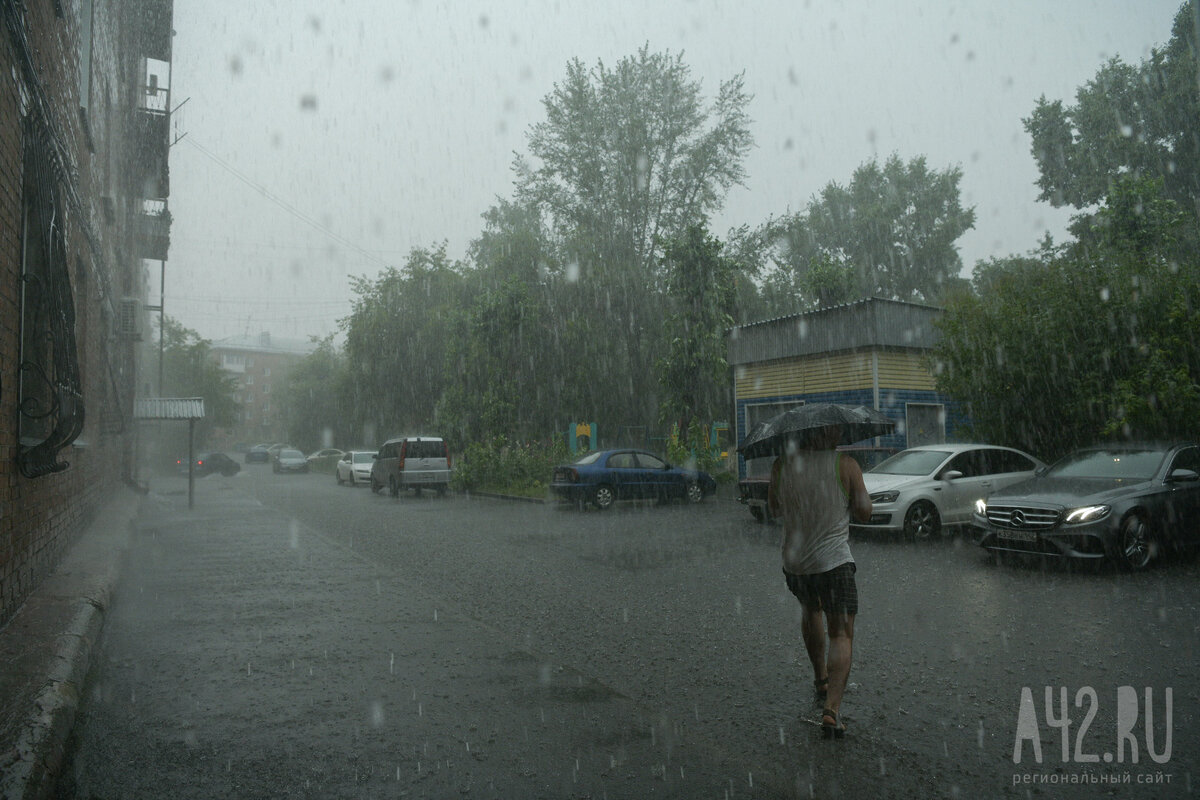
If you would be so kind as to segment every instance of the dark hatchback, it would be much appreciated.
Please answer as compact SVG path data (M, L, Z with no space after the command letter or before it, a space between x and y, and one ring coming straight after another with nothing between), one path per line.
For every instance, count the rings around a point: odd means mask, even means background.
M241 468L239 464L227 455L221 452L211 452L202 454L196 457L193 469L193 476L199 478L215 473L228 477L238 473ZM186 476L188 472L186 458L177 460L176 466L179 473Z
M982 532L979 544L993 553L1015 552L1081 559L1110 558L1125 569L1142 570L1163 552L1180 550L1200 545L1200 446L1190 443L1100 445L1074 452L1032 478L997 491L977 503L974 522Z
M611 507L618 499L659 499L682 498L695 504L716 491L716 482L708 473L673 466L652 453L629 449L593 451L569 465L554 468L550 490L561 499L576 503L581 507L588 501L601 510Z

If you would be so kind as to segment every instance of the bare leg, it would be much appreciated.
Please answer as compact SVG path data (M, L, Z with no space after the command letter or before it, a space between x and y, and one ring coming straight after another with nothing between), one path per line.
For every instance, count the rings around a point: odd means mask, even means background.
M801 629L803 642L813 667L815 680L819 681L829 676L826 664L826 633L824 616L820 609L802 605L802 614Z
M825 707L837 713L840 711L840 703L844 694L851 666L854 625L854 615L842 613L826 614L829 628L829 644L828 667L829 680L827 698Z

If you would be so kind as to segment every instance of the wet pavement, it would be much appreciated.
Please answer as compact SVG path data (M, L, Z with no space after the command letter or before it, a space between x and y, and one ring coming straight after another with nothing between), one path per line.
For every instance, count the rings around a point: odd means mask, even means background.
M852 734L840 744L820 741L796 637L794 604L778 577L776 533L724 496L697 507L630 504L606 514L477 498L389 497L335 486L329 476L276 476L252 469L235 478L199 481L196 510L187 513L185 493L167 482L145 499L108 617L58 797L925 797L1189 797L1197 753L1197 568L1194 560L1136 576L987 563L968 543L923 547L876 541L854 542L863 605L846 709ZM1136 727L1139 763L1102 761L1117 737L1116 687L1128 684L1156 691L1157 740ZM1070 749L1043 715L1046 686L1070 688ZM1163 690L1173 689L1172 754L1163 764L1150 759L1149 743L1163 755ZM1017 763L1012 759L1026 686L1038 719ZM1032 760L1034 738L1044 758Z

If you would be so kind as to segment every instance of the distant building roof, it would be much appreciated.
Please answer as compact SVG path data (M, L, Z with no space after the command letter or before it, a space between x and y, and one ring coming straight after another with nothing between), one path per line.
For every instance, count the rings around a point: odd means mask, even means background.
M134 418L148 420L177 420L200 419L205 416L204 398L139 398L134 401Z
M315 350L317 346L308 340L275 338L269 332L263 332L256 335L235 336L213 341L210 348L215 351L227 350L298 355L307 355Z
M731 328L729 339L729 364L733 366L778 359L877 347L929 349L937 342L937 333L931 322L941 314L940 308L915 303L877 298L863 300Z

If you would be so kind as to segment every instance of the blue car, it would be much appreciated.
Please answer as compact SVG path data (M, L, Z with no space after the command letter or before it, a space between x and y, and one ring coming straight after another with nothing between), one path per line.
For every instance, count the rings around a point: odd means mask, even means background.
M675 467L652 453L631 449L614 449L590 452L571 464L555 467L550 489L559 498L582 506L589 502L602 510L610 508L618 499L656 499L662 501L672 498L681 498L696 504L716 490L716 481L706 472Z

